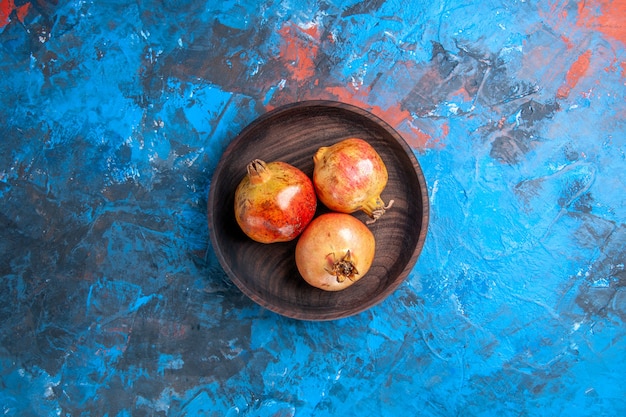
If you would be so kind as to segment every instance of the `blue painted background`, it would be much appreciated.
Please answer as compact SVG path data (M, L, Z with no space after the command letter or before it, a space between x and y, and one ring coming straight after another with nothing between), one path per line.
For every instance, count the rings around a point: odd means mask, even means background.
M396 0L222 1L57 1L0 0L0 413L5 416L445 416L617 416L626 414L626 248L626 39L624 2L603 0L518 0L405 2ZM432 218L425 248L408 280L383 303L359 315L332 322L297 322L264 310L242 295L222 271L209 244L205 207L211 175L224 148L243 127L271 108L303 99L335 99L358 105L384 118L403 135L418 157L428 181Z

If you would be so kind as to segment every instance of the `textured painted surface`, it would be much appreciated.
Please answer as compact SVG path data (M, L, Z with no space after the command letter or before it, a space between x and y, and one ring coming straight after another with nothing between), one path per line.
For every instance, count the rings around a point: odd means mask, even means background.
M4 416L101 415L339 416L554 415L616 416L626 414L626 272L624 268L626 236L626 8L624 1L434 1L409 5L397 0L338 1L57 1L0 0L0 411ZM209 246L205 209L211 174L228 141L257 116L281 104L312 98L342 100L369 109L396 127L414 149L428 180L432 209L431 227L424 251L407 282L382 304L351 318L325 323L298 322L270 313L245 298L226 278Z

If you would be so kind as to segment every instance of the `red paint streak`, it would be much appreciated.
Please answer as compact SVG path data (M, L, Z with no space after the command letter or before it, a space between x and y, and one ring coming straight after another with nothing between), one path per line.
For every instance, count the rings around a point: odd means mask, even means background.
M308 28L302 28L292 24L288 24L281 28L278 32L283 39L280 56L283 61L295 80L299 81L303 81L313 77L315 73L316 64L315 63L319 47L319 31L316 25Z
M450 129L450 127L448 123L444 123L441 128L442 130L442 136L447 137L449 133Z
M155 320L153 325L158 327L160 336L167 339L184 339L191 329L189 325L179 323L171 321L159 320Z
M415 134L415 137L405 138L408 144L413 148L425 148L430 141L431 143L432 137L418 128L414 127L413 130Z
M280 30L284 43L281 52L281 61L287 61L286 66L293 73L293 77L300 85L308 83L307 88L300 89L296 88L285 89L275 95L265 107L269 111L274 109L278 106L302 100L332 100L351 104L369 111L379 117L399 132L410 146L417 150L442 146L444 138L448 135L449 125L440 123L435 126L417 126L411 113L403 108L399 102L384 107L372 105L371 89L366 87L356 88L351 85L332 85L324 84L324 80L315 77L316 71L314 60L317 53L319 34L317 26L306 29L291 25L287 25ZM314 44L305 47L305 38L311 36ZM459 95L469 99L468 93L459 91Z
M622 1L602 0L588 0L579 2L578 11L578 26L587 28L598 31L611 38L621 42L626 45L626 7L626 2Z
M460 98L463 102L468 102L472 101L474 97L469 93L466 87L467 86L462 86L452 93L451 94L452 97L456 97Z
M618 62L618 60L616 56L610 63L609 65L604 68L605 72L609 73L613 73L618 72L620 67L622 67L622 71L620 74L623 78L625 74L623 70L626 63L626 62Z
M567 11L568 1L551 0L547 2L539 2L539 6L537 12L541 19L549 26L553 29L554 33L558 33L568 49L574 47L575 45L570 38L575 28L571 18Z
M24 19L27 14L30 7L30 3L26 3L20 6L16 6L13 0L0 0L0 28L6 26L10 21L11 12L15 11L18 19L20 22L24 22Z
M16 9L17 11L17 16L19 21L23 23L24 21L24 19L27 14L30 7L30 3L26 3L21 6L20 6Z
M558 89L557 94L557 98L564 98L568 97L570 92L577 84L581 77L585 75L588 70L590 62L591 54L591 50L587 50L586 52L580 55L577 59L572 65L568 71L566 75L566 80L564 84Z
M626 78L626 62L621 62L621 64L620 64L622 68L621 76L625 78Z
M320 36L319 31L319 29L317 25L311 25L310 27L306 28L301 28L300 26L300 30L304 33L308 34L310 36L314 39L319 40Z
M571 42L569 38L564 35L561 35L561 38L562 40L565 44L568 50L573 48L574 44Z
M441 140L428 133L411 123L413 119L409 111L402 109L399 103L384 109L379 106L370 106L367 101L369 93L368 89L355 90L342 87L327 87L322 95L315 98L339 100L365 109L371 112L385 121L401 133L409 146L415 149L420 149L431 148L441 143ZM443 136L447 136L450 127L445 124L441 131Z
M14 8L14 4L12 0L0 0L0 27L4 27L5 25L9 23L9 18L10 14Z

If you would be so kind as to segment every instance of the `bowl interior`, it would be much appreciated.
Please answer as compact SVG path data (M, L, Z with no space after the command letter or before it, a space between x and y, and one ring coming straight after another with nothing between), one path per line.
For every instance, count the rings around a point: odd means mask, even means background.
M323 101L308 101L285 106L267 113L250 124L233 140L224 153L213 176L209 193L208 216L212 244L220 263L233 282L250 298L265 308L289 317L307 320L329 320L350 316L371 307L384 299L404 280L414 265L424 244L428 221L428 201L426 184L420 167L410 148L398 133L383 121L365 110L344 103ZM243 234L234 217L234 191L246 172L246 165L256 157L268 162L280 160L294 165L311 177L313 172L313 156L319 147L328 146L350 137L359 137L369 142L381 156L388 170L389 181L381 196L385 202L394 199L394 205L377 222L369 226L376 239L375 259L369 272L353 285L342 291L329 292L313 288L302 279L295 265L295 250L296 240L284 243L262 244L253 241ZM368 217L360 212L353 214L364 222ZM318 214L328 210L318 201Z

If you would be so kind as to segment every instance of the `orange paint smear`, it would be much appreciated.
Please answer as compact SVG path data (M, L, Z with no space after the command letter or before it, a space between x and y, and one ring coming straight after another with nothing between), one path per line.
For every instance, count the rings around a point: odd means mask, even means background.
M285 61L286 68L290 71L292 78L298 81L304 81L314 76L316 66L315 62L319 47L319 31L316 25L308 28L302 28L295 25L287 24L278 31L283 40L280 56L283 61Z
M582 27L588 28L600 32L609 37L621 42L626 45L626 7L626 1L600 0L588 0L579 3L577 24ZM600 9L599 13L595 12Z
M10 21L11 12L15 11L17 16L18 20L23 23L26 15L30 7L30 3L26 3L18 7L15 6L14 0L0 0L0 28L6 26Z
M442 132L444 137L447 137L449 133L450 129L450 127L448 123L444 123L442 126Z
M412 128L416 136L410 137L405 137L405 141L406 140L410 147L418 149L427 147L428 143L432 141L432 137L418 128Z
M566 47L568 50L573 48L574 46L575 45L571 42L569 38L564 35L561 35L561 38L564 43L565 43Z
M565 83L559 87L557 94L557 98L564 98L568 97L570 92L577 84L581 77L585 75L588 70L590 62L591 54L591 50L587 50L586 52L580 55L570 68L567 73Z
M372 106L367 103L369 92L367 89L357 91L342 87L327 87L324 91L323 97L318 96L315 98L331 99L341 101L367 110L379 117L396 129L404 133L403 136L409 146L414 149L420 149L431 148L442 142L410 123L412 117L409 111L402 109L399 103L385 109L378 106ZM443 136L447 136L449 129L449 125L444 125L441 132Z

